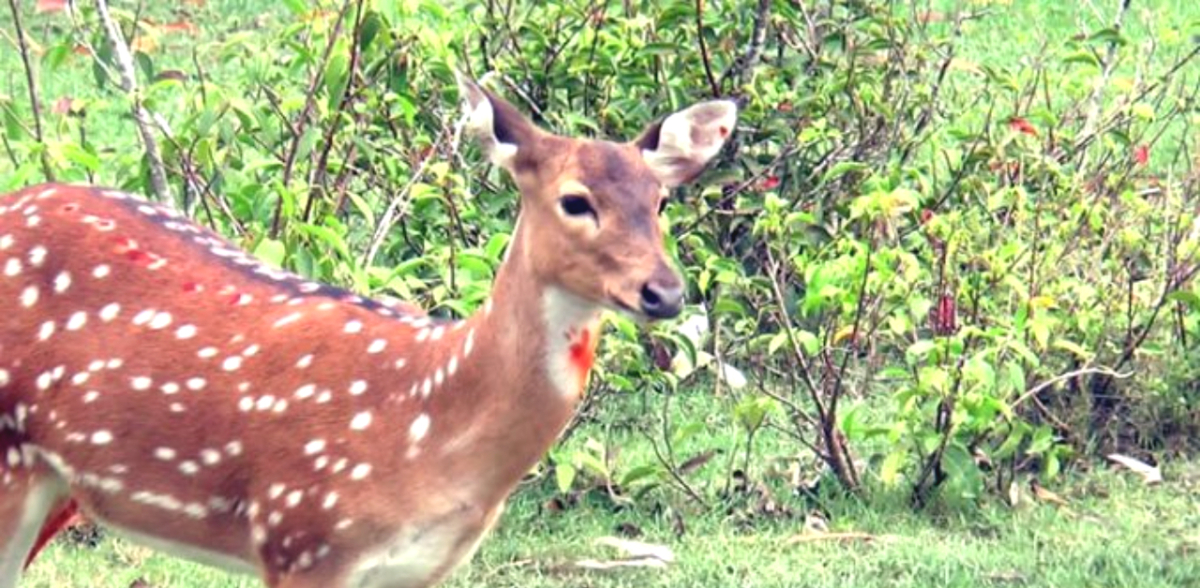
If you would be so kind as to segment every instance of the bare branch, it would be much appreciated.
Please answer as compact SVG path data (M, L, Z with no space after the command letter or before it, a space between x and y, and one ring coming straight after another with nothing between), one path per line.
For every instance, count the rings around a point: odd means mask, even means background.
M38 144L44 146L44 140L41 122L40 106L35 76L29 56L29 51L25 33L15 0L9 0L9 4L15 26L19 51L26 79L29 98L34 120L34 135ZM43 149L41 153L41 161L46 181L54 181L54 175L47 152Z
M131 51L122 33L109 12L107 0L96 0L97 13L108 40L113 46L118 67L121 88L131 99L133 103L132 112L136 126L140 135L149 165L151 188L156 199L163 202L171 202L172 199L161 154L157 140L152 129L154 119L142 102L136 78L136 71Z

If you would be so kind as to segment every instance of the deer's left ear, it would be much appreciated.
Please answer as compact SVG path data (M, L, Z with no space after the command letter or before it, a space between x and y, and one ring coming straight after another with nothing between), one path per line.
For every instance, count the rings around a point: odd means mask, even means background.
M718 153L733 130L737 120L737 105L728 99L700 103L670 115L661 121L650 126L636 139L635 144L640 147L644 158L664 186L673 187L686 183L697 177L711 159Z

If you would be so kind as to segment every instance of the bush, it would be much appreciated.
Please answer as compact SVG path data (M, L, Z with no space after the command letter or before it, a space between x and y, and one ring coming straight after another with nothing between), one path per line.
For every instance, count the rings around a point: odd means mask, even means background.
M48 177L161 193L127 113L145 107L176 204L273 263L360 291L414 300L437 314L466 314L482 301L504 248L516 205L512 186L459 142L453 69L496 73L495 84L544 125L564 134L629 137L653 116L707 96L734 96L744 107L734 144L699 187L682 190L668 208L675 251L712 336L699 343L662 324L645 339L622 317L605 345L594 388L621 393L641 389L729 394L730 425L745 433L747 453L764 425L783 430L820 460L844 488L907 486L922 505L937 489L956 499L1004 489L1030 471L1051 479L1076 457L1112 450L1165 453L1185 450L1200 430L1200 285L1200 178L1194 161L1197 75L1192 25L1170 24L1151 52L1116 26L1066 40L1022 61L974 63L962 57L962 30L988 26L988 13L940 15L875 0L837 0L812 9L802 3L582 2L396 3L359 0L311 8L297 1L245 23L219 6L113 12L132 41L139 90L120 89L120 54L87 9L68 25L61 15L30 17L18 36L37 38L42 80L91 72L92 78L38 97L40 116L17 91L0 98L5 127L0 184L9 189ZM594 448L556 453L562 489L573 487L579 468L610 479L615 475ZM659 463L630 468L626 486L651 477L687 487L669 450ZM662 426L660 442L699 434L699 422ZM728 363L749 375L749 386L732 386L717 374ZM665 367L677 352L689 369ZM602 406L586 414L609 419Z

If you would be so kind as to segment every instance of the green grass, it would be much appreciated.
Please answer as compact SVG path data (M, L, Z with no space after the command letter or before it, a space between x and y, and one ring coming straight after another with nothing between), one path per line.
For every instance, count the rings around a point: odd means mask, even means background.
M600 500L553 514L540 507L546 496L536 491L521 492L512 502L496 532L484 544L476 558L453 575L449 587L506 586L529 588L571 586L604 588L661 587L857 587L1001 586L1063 588L1200 586L1200 514L1195 489L1178 480L1147 489L1131 476L1101 471L1054 489L1071 502L1067 508L1028 501L1014 509L993 503L969 516L943 512L913 514L901 505L888 507L883 499L868 505L844 499L829 504L831 531L867 533L877 538L871 541L819 541L789 545L788 539L803 532L803 517L753 519L748 527L733 524L721 514L684 515L686 534L676 538L671 522L646 511L614 512ZM96 550L56 543L33 568L21 588L126 588L140 577L156 588L248 587L257 585L251 578L228 576L106 538ZM612 558L612 552L593 543L622 524L638 525L642 540L671 546L677 562L667 569L641 569L588 573L574 568L573 561Z

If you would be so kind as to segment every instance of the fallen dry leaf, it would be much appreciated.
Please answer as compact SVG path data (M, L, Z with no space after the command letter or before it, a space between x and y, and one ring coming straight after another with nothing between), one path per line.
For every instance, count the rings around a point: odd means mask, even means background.
M611 547L623 553L624 557L606 560L586 559L575 562L574 567L581 569L600 571L608 571L625 568L665 568L676 559L670 548L660 545L618 538L609 536L597 539L596 544Z
M1030 481L1032 493L1039 502L1051 503L1060 506L1068 506L1068 502L1060 496L1040 485L1036 479Z
M1015 480L1010 483L1008 491L1008 498L1010 506L1016 508L1021 502L1022 498L1019 484Z
M1146 485L1153 485L1163 482L1163 477L1160 468L1148 464L1138 459L1121 454L1114 453L1106 456L1107 459L1140 475Z
M668 563L674 562L675 558L673 551L667 546L619 538L610 536L606 536L596 540L597 544L614 548L624 553L627 557L640 558L653 558Z

